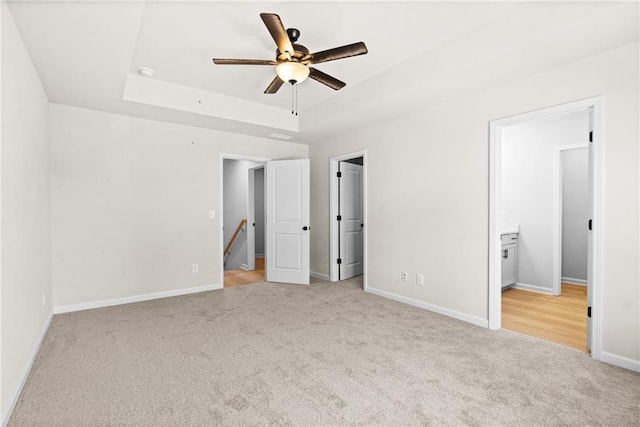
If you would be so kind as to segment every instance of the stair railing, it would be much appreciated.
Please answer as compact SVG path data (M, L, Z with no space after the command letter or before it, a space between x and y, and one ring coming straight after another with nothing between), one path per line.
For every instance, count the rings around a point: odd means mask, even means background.
M230 250L243 227L243 226L247 224L247 219L243 217L239 223L229 241L226 245L224 249L223 257L227 255Z

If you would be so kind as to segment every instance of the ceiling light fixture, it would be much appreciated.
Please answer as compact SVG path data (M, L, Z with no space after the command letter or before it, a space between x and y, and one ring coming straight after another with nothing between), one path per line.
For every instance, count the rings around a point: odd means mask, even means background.
M310 71L308 67L303 64L296 62L290 61L292 62L285 62L281 63L276 66L276 72L278 76L282 81L291 83L292 84L300 83L306 79L309 75Z
M146 67L140 67L138 71L140 72L138 73L144 77L150 77L154 74L154 70L150 68Z

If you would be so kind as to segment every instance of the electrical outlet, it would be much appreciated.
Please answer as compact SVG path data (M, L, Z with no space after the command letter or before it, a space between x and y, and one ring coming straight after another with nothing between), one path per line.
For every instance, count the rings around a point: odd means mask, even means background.
M416 284L421 286L424 285L424 275L422 274L417 274L416 277Z
M193 264L192 267L192 271L194 274L199 272L199 265L197 264Z
M42 307L44 307L46 302L46 297L44 293L42 293Z
M216 217L215 213L216 214L215 210L210 210L209 213L209 219L215 219Z
M408 279L408 273L403 271L402 273L401 271L401 280L403 281L407 281Z

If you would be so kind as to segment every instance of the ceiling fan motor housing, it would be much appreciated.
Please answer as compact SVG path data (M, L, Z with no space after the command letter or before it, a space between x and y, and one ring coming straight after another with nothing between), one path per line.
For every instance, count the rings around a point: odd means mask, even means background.
M298 39L300 36L300 32L298 29L294 28L288 28L286 31L289 38L292 43L295 43Z

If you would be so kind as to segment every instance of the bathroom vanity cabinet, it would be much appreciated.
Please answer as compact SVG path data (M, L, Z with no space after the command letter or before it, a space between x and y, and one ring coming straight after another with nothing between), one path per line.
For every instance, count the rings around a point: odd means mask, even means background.
M517 273L517 257L518 233L509 233L507 234L502 234L501 239L502 274L501 284L503 289L516 283Z

